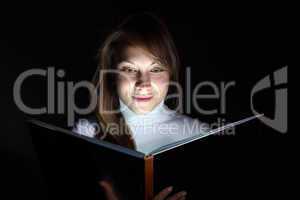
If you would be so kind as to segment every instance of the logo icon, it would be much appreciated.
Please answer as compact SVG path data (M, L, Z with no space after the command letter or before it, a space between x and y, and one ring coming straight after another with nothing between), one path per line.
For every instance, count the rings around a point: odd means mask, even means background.
M288 127L288 105L287 101L288 97L288 91L287 86L288 80L287 73L288 67L286 66L274 72L274 73L265 77L258 82L253 88L251 92L251 109L254 114L259 114L255 109L254 107L253 100L254 95L258 93L262 92L266 90L274 90L275 94L275 99L274 118L269 118L265 116L263 116L259 118L263 123L272 128L282 133L287 133Z

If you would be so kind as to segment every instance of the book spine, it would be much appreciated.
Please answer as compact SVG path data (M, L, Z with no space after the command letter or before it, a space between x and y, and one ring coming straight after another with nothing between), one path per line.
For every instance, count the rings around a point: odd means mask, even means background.
M145 156L144 160L145 160L145 193L145 200L152 200L154 195L153 194L153 184L154 168L153 164L154 160L154 156L150 155L152 156Z

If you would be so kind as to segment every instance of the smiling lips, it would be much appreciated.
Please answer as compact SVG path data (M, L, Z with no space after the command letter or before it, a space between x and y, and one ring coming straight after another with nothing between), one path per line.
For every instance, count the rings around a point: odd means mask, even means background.
M142 96L133 96L134 99L138 101L150 101L148 100L152 99L153 96L151 95L144 95Z

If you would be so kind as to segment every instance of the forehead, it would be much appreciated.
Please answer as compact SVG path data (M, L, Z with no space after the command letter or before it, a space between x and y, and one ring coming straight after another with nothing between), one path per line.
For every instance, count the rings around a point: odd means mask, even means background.
M132 63L144 65L147 65L152 64L152 63L157 61L157 59L148 51L140 47L129 47L125 48L123 53L122 60L120 61L124 62L128 61Z

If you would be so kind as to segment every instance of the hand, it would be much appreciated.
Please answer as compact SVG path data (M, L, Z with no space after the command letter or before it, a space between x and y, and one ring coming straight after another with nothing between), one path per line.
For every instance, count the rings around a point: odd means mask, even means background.
M112 186L111 182L104 180L99 182L100 186L104 189L105 195L107 200L120 200L120 198L119 198L114 190L113 186Z
M168 187L164 189L155 196L153 200L185 200L186 198L186 194L188 194L184 191L179 192L169 197L167 196L172 192L173 188L172 187ZM120 199L114 190L113 186L112 185L109 181L100 181L99 183L102 188L104 189L106 198L108 200L120 200Z
M179 192L169 197L167 196L172 192L173 188L172 187L168 187L164 189L155 196L153 200L166 200L164 199L169 200L185 200L186 198L186 194L188 194L184 191Z

